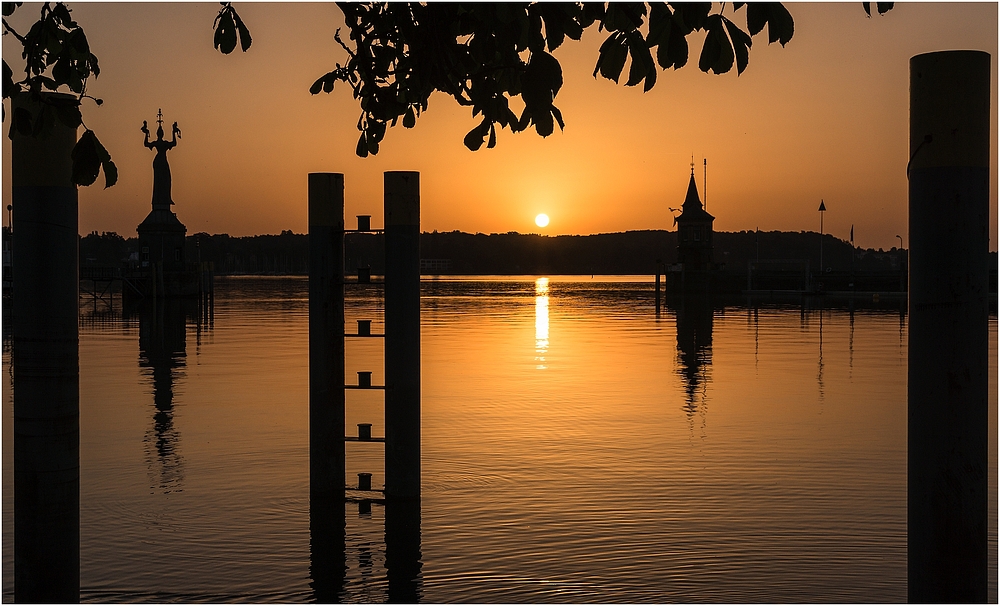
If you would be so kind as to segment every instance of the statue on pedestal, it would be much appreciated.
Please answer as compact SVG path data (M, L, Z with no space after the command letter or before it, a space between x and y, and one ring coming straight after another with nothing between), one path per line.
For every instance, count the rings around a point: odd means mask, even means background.
M140 131L145 134L144 146L150 149L155 149L157 153L153 161L153 190L152 205L154 209L169 210L169 206L173 204L171 197L171 181L170 170L166 155L166 152L176 146L177 140L180 136L180 129L175 121L172 127L172 141L163 140L164 132L162 126L162 111L158 109L158 127L156 132L157 140L150 142L149 137L149 131L145 120Z

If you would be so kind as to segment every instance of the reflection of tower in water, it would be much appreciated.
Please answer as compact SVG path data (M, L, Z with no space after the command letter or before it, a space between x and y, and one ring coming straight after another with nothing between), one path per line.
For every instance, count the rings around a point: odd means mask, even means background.
M178 449L179 435L174 425L174 386L185 365L186 351L186 308L191 307L195 314L196 302L174 299L163 299L150 302L139 309L139 366L144 370L143 374L151 378L153 394L153 424L144 437L147 464L152 488L168 493L180 490L183 482L183 461Z
M685 403L683 408L693 429L694 414L701 414L703 428L705 424L706 403L705 392L710 379L709 372L712 355L713 309L710 300L689 298L679 302L676 312L678 361L678 369L685 391Z

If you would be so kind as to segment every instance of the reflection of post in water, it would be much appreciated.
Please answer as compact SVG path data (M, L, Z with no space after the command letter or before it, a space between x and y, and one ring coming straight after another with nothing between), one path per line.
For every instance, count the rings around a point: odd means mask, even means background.
M686 395L684 410L691 422L695 413L700 411L704 416L705 410L704 390L709 380L708 368L711 364L713 320L713 308L710 300L699 297L687 297L678 301L676 312L678 360L680 364L679 371L684 387Z
M759 310L756 306L751 309L748 307L747 311L748 315L748 324L750 324L752 319L754 330L755 358L755 365L754 363L755 373L758 369L759 357Z
M824 402L825 395L823 377L824 370L823 355L823 319L824 311L821 307L819 310L819 342L818 365L818 373L817 377L820 403Z
M905 300L901 302L899 317L899 343L900 359L902 362L903 356L904 344L905 340L904 337L906 321L906 315L907 303Z
M174 384L185 365L186 351L186 316L200 317L197 301L171 298L144 301L139 309L139 365L152 382L154 410L152 427L145 435L146 454L152 488L170 492L180 489L183 479L182 457L178 451L179 436L174 424Z
M346 533L344 500L342 496L322 494L318 491L310 491L310 583L315 603L340 603L346 577Z
M853 378L853 344L854 338L855 316L853 298L850 303L849 318L849 378Z
M388 582L388 602L393 603L415 603L420 600L422 591L421 572L421 529L421 505L419 499L394 498L390 497L386 499L385 521L386 563Z

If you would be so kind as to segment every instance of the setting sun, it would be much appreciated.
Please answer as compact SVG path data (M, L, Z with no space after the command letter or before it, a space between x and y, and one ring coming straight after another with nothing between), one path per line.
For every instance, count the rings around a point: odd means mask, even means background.
M535 222L538 227L546 227L549 223L549 216L543 213L536 216L535 218Z

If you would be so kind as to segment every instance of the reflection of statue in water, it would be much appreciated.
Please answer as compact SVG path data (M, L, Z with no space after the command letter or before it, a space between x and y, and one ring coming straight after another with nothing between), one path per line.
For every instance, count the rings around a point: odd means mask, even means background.
M151 380L154 406L152 427L145 435L147 463L150 475L151 487L167 493L181 490L183 483L183 462L179 450L179 434L174 424L174 385L185 367L186 347L186 317L188 310L184 308L195 303L177 299L167 299L160 304L143 306L139 311L139 365Z
M166 155L166 152L176 146L177 140L181 133L175 121L172 127L172 139L168 141L163 139L164 132L162 128L162 111L158 109L157 129L156 133L157 139L151 142L149 138L148 122L144 121L141 130L145 135L144 146L157 151L153 161L153 193L152 204L154 209L169 210L169 206L173 204L171 197L171 181L170 170Z

